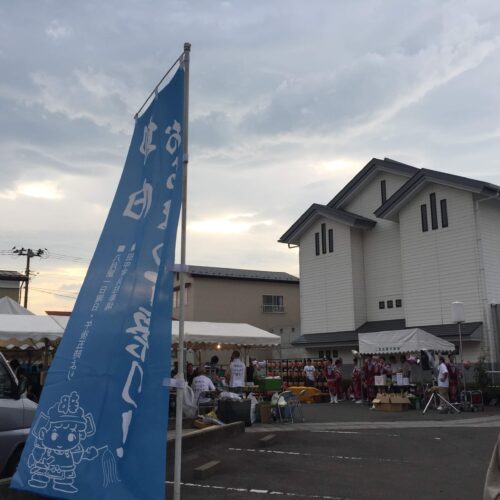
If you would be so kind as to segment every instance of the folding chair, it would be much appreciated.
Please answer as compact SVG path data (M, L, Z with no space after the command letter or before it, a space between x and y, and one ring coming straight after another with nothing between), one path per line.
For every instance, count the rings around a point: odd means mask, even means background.
M302 392L297 396L290 391L285 391L279 394L277 404L278 415L281 422L289 420L294 424L300 415L300 422L304 422L301 403L299 397L303 394Z

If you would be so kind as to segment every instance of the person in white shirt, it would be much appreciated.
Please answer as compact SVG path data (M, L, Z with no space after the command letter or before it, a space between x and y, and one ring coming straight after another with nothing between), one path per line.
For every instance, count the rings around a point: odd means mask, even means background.
M439 358L438 377L438 391L441 397L448 401L449 379L449 375L447 367L445 362L444 357L440 356ZM444 408L441 405L441 403L437 409L440 410Z
M211 379L206 376L206 372L203 368L199 368L196 375L193 380L191 386L193 390L194 394L195 401L198 403L205 403L211 400L208 398L204 397L199 400L200 396L203 392L212 391L216 390L214 385Z
M244 362L240 359L240 355L239 351L233 351L230 364L228 369L226 373L226 380L228 381L231 392L240 393L245 385L246 367Z
M315 383L315 368L312 364L312 359L308 358L306 364L303 369L305 377L305 386L308 387L314 387Z

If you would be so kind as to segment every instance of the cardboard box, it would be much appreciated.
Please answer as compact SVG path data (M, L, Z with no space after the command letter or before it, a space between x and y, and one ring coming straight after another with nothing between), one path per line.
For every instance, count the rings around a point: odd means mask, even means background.
M389 394L383 393L378 393L376 397L376 400L380 403L390 403L390 398Z
M405 396L400 395L396 394L392 394L390 397L390 402L394 404L405 404L409 405L410 404L410 400Z
M385 386L387 383L387 376L385 375L379 375L375 376L375 385L378 386Z
M409 408L410 402L408 398L404 396L397 394L385 394L379 393L376 398L372 401L374 406L376 410L380 411L389 412L399 412L404 411Z

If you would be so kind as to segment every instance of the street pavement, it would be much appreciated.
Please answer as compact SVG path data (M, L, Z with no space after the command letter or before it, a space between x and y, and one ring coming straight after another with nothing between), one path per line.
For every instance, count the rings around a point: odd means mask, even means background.
M500 409L487 407L483 413L440 414L431 409L425 416L420 412L386 413L370 410L364 406L344 402L337 405L320 404L303 406L305 423L258 424L248 428L244 435L222 441L217 446L198 450L183 457L182 499L242 499L264 500L279 497L302 499L338 500L393 499L480 499L487 467L500 429ZM194 480L194 468L211 460L220 460L210 478ZM275 441L265 449L258 441L269 433L275 434ZM173 475L168 470L167 498L171 498Z

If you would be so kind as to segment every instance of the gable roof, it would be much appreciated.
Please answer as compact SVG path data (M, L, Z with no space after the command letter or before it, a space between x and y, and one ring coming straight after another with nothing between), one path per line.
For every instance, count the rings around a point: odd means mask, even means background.
M299 283L299 278L284 272L277 272L239 269L199 266L188 265L188 273L196 277L208 277L228 279L237 279L259 281L268 281L292 283Z
M429 333L438 337L452 342L458 340L457 323L407 327L405 319L391 320L366 322L356 330L333 332L329 332L310 334L304 334L292 342L292 345L298 345L306 347L319 347L323 346L338 347L356 347L358 344L358 334L385 331L395 331L407 328L419 328ZM480 341L482 333L482 322L470 322L461 324L461 330L463 341Z
M323 217L354 227L361 229L371 229L376 225L376 221L367 218L342 209L338 209L318 204L314 204L280 237L279 242L284 243L298 244L300 238L304 231L308 229L318 218Z
M27 277L24 275L16 271L0 270L0 280L11 281L21 281L23 282L27 281Z
M432 183L439 184L468 191L474 193L486 196L497 196L500 200L500 186L485 182L451 174L428 169L420 169L398 190L382 205L373 213L379 218L384 218L394 220L402 207L417 194L420 189L427 183Z
M361 187L380 171L395 173L409 178L418 172L418 168L387 158L382 159L372 158L365 166L326 206L338 208L354 195L357 190Z

